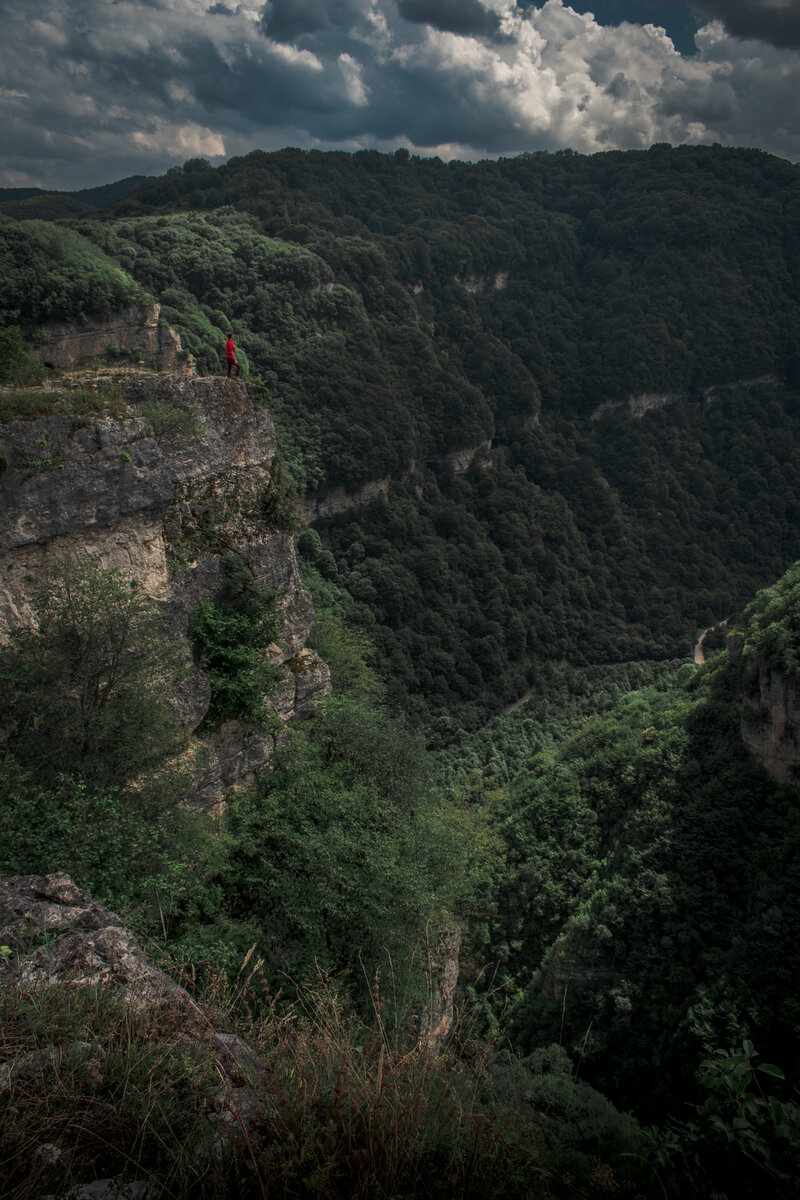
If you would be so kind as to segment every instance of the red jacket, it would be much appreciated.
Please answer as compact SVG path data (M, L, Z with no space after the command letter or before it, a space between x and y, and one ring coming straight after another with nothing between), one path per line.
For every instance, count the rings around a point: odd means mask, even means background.
M226 357L230 359L235 358L235 347L232 338L229 338L226 344Z

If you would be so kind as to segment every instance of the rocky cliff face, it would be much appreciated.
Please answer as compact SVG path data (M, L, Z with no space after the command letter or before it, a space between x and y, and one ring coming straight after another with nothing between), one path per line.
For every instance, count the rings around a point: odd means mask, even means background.
M109 353L129 355L144 365L160 371L177 371L193 376L195 367L189 355L182 350L180 337L174 329L160 323L160 304L154 304L140 308L131 308L112 314L108 318L83 325L72 323L50 323L37 326L32 332L39 358L52 366L66 369L84 366Z
M274 703L283 724L308 711L328 687L328 668L304 645L314 620L311 600L300 584L291 533L276 522L272 468L276 445L271 417L251 403L244 383L216 378L196 378L132 370L98 371L67 376L41 401L49 414L0 424L0 454L7 467L0 475L0 505L4 514L0 538L0 637L14 626L31 621L30 590L44 566L66 553L83 552L104 566L120 568L134 576L161 605L168 636L183 642L189 657L188 623L201 598L218 596L224 580L224 559L232 553L245 561L260 589L277 592L282 628L270 655L283 669L283 682ZM246 779L271 753L275 738L236 720L203 734L197 757L198 802L213 807L231 785ZM177 701L187 731L196 731L209 709L210 689L204 674L195 666Z
M775 780L782 783L798 783L800 779L800 686L797 680L785 677L768 664L757 662L753 664L751 678L742 700L741 736L748 749Z
M701 404L705 407L731 393L754 388L773 387L780 386L783 380L775 374L767 374L756 378L736 380L731 382L708 386L699 392L681 391L671 392L643 393L629 396L627 400L611 400L605 401L592 411L589 420L596 421L608 412L627 409L628 415L637 419L642 418L646 413L660 409L675 403Z
M325 493L301 497L298 502L298 513L302 524L308 526L319 520L330 519L347 512L370 506L387 498L393 481L389 476L365 484L359 489L352 492L340 487ZM443 455L431 456L412 462L399 479L404 483L421 467L448 468L456 475L463 475L473 463L485 469L492 468L492 449L490 439L476 446L455 450Z

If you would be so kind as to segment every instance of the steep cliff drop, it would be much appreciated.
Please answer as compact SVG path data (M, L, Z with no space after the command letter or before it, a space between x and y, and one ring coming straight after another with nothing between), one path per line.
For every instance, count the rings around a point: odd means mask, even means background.
M267 653L282 673L278 692L270 699L276 711L275 733L267 733L240 719L223 721L193 737L197 804L210 809L221 802L228 787L247 780L269 756L286 723L310 710L329 687L329 669L304 645L314 618L312 602L300 583L286 502L276 502L277 475L273 477L276 437L270 416L251 402L245 383L214 377L157 374L137 368L76 371L43 388L3 396L6 421L0 425L0 502L4 515L0 536L0 641L12 627L32 622L31 588L44 568L62 556L81 552L104 567L119 568L136 580L163 608L165 633L182 644L190 661L189 623L201 599L219 596L231 556L243 564L260 590L277 594L279 634ZM210 686L203 672L194 663L175 703L187 732L197 731L209 710Z
M742 740L753 756L777 782L797 785L800 775L800 691L797 679L784 675L773 666L754 657L748 665L743 694L740 703Z

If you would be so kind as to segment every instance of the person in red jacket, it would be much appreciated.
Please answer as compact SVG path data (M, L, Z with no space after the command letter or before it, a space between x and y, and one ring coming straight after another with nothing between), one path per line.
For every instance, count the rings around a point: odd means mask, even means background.
M227 377L230 379L232 367L236 367L236 376L238 379L240 372L240 365L237 360L235 354L235 346L231 336L227 339L226 347L227 369Z

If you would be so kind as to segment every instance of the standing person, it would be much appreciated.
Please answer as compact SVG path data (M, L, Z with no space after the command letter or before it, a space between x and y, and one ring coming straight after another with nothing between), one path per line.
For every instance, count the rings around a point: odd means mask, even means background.
M227 377L230 379L232 367L235 366L236 370L236 378L238 378L240 373L240 365L237 360L235 354L235 346L231 335L228 339L226 345L227 371Z

